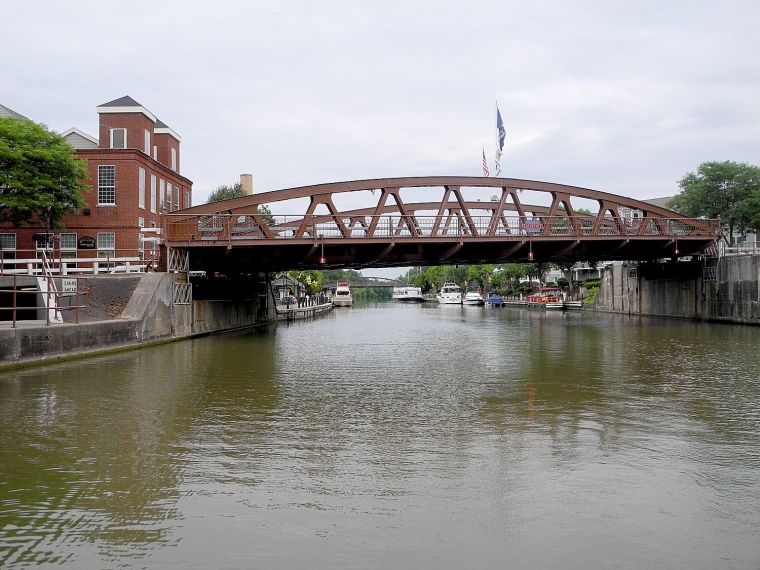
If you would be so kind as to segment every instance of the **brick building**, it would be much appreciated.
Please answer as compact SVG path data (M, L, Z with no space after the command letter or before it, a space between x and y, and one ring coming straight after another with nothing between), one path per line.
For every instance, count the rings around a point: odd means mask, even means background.
M33 227L12 228L6 225L0 231L0 246L4 256L35 257L35 250L54 249L64 258L99 256L104 257L150 257L155 249L154 244L143 242L142 235L149 235L140 228L161 227L163 214L192 205L192 182L180 174L180 136L134 99L126 96L96 107L99 117L98 139L73 127L61 134L76 151L77 156L88 161L88 191L84 196L86 204L79 211L66 215L63 220L64 230L59 231L46 243L44 229Z

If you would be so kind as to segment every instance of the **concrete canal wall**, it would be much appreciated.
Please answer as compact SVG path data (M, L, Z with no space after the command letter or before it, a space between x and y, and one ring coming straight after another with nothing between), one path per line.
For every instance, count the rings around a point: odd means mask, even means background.
M607 312L660 316L746 324L760 324L760 256L756 255L724 256L715 262L701 262L650 264L618 264L608 267L603 277L598 297L594 309Z
M189 304L174 304L175 283L182 283L182 278L169 273L148 273L140 276L135 286L129 282L121 285L133 287L123 310L117 318L88 322L56 324L46 327L44 323L20 321L15 329L8 323L0 326L0 366L10 365L138 346L249 327L273 322L276 318L275 302L268 287L252 295L250 289L245 296L240 291L236 298L226 300L212 299L198 299Z

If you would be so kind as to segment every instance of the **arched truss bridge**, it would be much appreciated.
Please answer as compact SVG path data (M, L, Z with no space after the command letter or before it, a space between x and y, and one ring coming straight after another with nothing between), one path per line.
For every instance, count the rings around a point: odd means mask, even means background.
M610 193L555 183L504 178L458 177L408 177L332 183L274 191L183 209L167 216L164 240L172 252L189 252L189 266L194 270L241 272L305 268L344 267L387 267L423 264L529 261L556 261L669 258L700 254L720 237L720 221L688 218L668 209ZM266 204L273 215L262 214L258 208Z

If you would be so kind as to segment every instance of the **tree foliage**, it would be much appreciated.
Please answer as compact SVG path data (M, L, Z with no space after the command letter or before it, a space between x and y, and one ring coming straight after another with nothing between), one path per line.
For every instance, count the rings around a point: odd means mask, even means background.
M84 205L82 193L88 189L84 182L87 176L86 161L76 158L74 151L61 136L32 121L14 118L0 118L0 220L17 223L34 223L43 224L47 227L57 227L63 215Z
M259 205L257 209L259 213L262 217L265 223L270 226L274 225L275 222L274 217L270 209L267 205Z
M431 266L411 269L405 274L399 277L399 280L421 288L423 292L428 292L434 289L438 290L447 282L455 283L461 286L481 286L487 289L507 292L516 288L520 278L535 273L538 264L507 263L497 265L487 264Z
M735 230L760 229L760 168L749 164L725 161L723 162L707 162L700 164L696 172L686 174L679 182L681 192L671 201L670 206L688 216L714 218L719 218L729 227L729 234L732 238Z
M231 185L221 185L211 192L207 200L208 203L218 202L243 197L246 195L241 183L236 183ZM267 205L259 205L258 210L267 225L272 226L275 222L274 217L270 209Z
M246 196L244 190L240 183L236 183L231 185L221 185L211 192L208 198L207 203L222 201Z

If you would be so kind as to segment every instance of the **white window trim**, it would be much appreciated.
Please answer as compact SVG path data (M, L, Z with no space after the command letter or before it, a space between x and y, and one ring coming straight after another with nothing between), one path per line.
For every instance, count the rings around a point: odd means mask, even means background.
M127 129L123 127L116 128L110 128L110 148L114 150L114 132L119 130L124 132L124 147L120 148L128 148L127 137Z
M160 179L159 188L160 188L159 193L159 206L162 213L165 209L166 197L165 199L166 182L164 179Z
M144 168L138 166L138 184L139 188L138 205L139 208L145 210L146 192L146 172Z
M76 232L61 232L60 251L76 251L78 247L78 237ZM74 235L74 243L73 247L64 247L63 242L64 244L63 237L65 235L70 236Z
M144 132L144 151L149 157L151 153L151 136L150 131L146 129Z
M171 150L171 169L176 172L177 170L178 155L177 150L176 148L172 147Z
M2 240L0 240L0 250L5 251L15 251L17 247L17 237L16 233L2 232L0 235L5 237L10 236L12 236L13 240L13 247L11 248L3 248L2 245Z
M106 165L98 165L97 168L98 175L97 186L97 190L98 194L97 198L98 202L98 206L116 206L116 169L115 165L104 164ZM114 180L113 193L114 195L113 202L100 202L100 187L101 189L100 180L100 169L105 167L109 167L114 169Z
M156 209L156 193L157 189L156 184L156 175L151 175L151 183L150 197L151 201L150 204L150 211L155 214L157 210Z
M116 247L116 236L115 232L98 232L96 238L96 246L98 251L115 251ZM113 236L113 244L110 246L103 246L101 240L101 236Z

